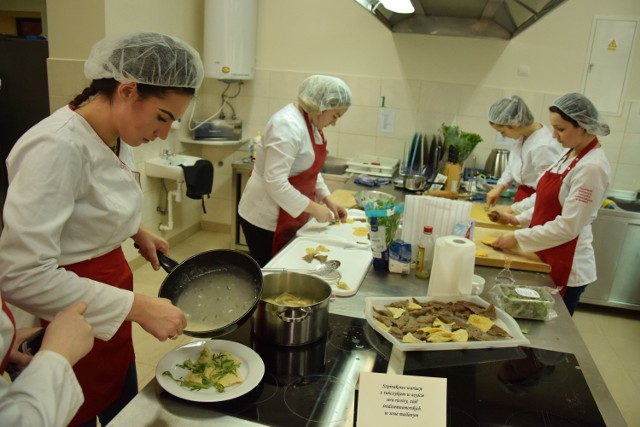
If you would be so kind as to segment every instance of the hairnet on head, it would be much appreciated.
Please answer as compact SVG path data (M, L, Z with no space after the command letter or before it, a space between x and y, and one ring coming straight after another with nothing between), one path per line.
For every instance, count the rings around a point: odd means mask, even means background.
M108 37L96 43L92 49L84 67L85 77L91 80L112 78L122 83L132 82L157 86L172 87L199 88L204 78L204 68L198 52L185 42L175 37L151 32L138 32L130 34Z
M490 123L503 126L522 126L522 127L530 125L535 121L534 117L527 105L519 96L513 96L502 99L496 102L490 107L488 117Z
M318 114L330 109L337 109L351 106L351 91L344 81L335 77L320 75L313 75L304 80L299 88L298 101L304 110L311 114Z
M610 127L605 123L600 121L598 111L591 101L583 95L579 93L568 93L555 100L552 105L556 107L569 117L576 121L581 127L591 134L601 136L607 136L610 132Z

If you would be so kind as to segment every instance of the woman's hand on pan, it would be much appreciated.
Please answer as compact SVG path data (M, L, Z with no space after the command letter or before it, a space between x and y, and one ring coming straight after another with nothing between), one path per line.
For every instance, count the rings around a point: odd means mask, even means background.
M169 338L173 339L182 334L187 323L183 311L172 304L170 300L163 298L152 297L140 294L134 294L134 302L130 312L126 319L137 323L146 331L162 342Z
M145 259L151 263L153 269L157 271L160 267L160 265L156 252L157 251L167 254L169 250L169 243L163 238L147 230L142 226L140 226L139 231L132 238L137 245L140 253Z

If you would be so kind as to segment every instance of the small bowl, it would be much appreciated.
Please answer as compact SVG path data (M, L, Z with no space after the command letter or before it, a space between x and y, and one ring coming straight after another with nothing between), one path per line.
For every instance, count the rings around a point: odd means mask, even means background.
M485 280L483 277L474 274L472 280L472 290L471 294L474 295L479 295L483 292L485 284Z
M395 196L390 195L390 194L378 191L370 191L366 190L364 191L360 191L354 194L354 198L358 205L363 208L370 202L380 201L385 202L395 202Z
M427 182L426 178L421 175L408 175L404 177L404 189L411 191L421 191L425 189Z

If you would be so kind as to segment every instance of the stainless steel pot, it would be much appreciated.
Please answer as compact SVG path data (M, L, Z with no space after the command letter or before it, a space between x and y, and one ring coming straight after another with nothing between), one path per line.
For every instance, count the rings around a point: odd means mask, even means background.
M489 155L485 164L485 172L489 177L498 179L506 168L508 163L509 150L505 149L493 149Z
M324 337L328 330L328 314L329 299L331 295L331 286L321 278L301 273L289 272L278 272L265 275L264 280L262 297L252 318L252 330L258 339L284 346L296 346L314 342ZM269 298L275 298L285 292L290 293L299 297L311 299L314 303L303 306L287 306L265 301Z

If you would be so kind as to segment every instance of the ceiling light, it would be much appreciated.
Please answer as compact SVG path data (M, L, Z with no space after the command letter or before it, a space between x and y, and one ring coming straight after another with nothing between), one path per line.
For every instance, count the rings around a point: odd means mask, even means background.
M382 0L380 1L387 10L398 13L413 13L415 10L410 0Z

